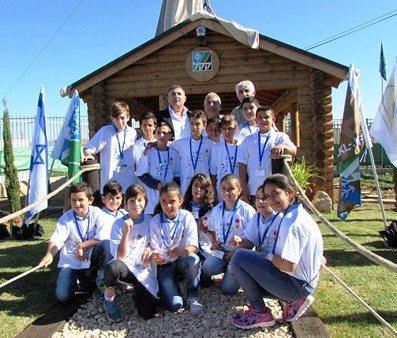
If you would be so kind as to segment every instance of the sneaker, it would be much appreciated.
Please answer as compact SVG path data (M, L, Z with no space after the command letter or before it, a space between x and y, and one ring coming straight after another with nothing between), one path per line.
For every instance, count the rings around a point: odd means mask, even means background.
M261 327L270 327L275 325L276 323L272 314L270 310L266 308L265 312L261 312L251 307L242 314L236 315L232 320L232 324L237 327L243 329L249 329Z
M283 320L290 322L296 321L307 309L314 301L314 297L310 295L305 299L301 299L294 301L290 301L285 303L285 308L282 315Z
M116 323L122 321L122 316L115 301L108 301L104 300L103 302L103 306L107 317L111 322L115 322Z
M201 315L205 312L204 311L203 305L198 302L197 298L193 298L193 297L188 299L188 306L191 314L194 315Z

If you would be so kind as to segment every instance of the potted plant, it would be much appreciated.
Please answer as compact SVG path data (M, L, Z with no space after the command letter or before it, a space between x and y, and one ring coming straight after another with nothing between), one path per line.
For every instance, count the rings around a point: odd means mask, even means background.
M294 177L298 183L301 189L306 192L312 192L312 188L313 184L312 179L318 177L318 171L316 167L312 165L308 166L306 164L304 156L300 156L302 157L296 159L291 166L291 171Z

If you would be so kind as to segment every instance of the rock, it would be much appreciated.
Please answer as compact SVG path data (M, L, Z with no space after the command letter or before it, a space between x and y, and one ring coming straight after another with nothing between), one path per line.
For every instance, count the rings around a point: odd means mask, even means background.
M314 196L312 203L315 206L317 210L323 213L330 213L332 210L332 200L328 194L326 192L322 191L317 191Z

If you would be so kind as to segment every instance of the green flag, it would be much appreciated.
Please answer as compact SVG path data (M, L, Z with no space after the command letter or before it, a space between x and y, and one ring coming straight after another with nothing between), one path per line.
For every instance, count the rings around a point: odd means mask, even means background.
M383 43L381 42L380 60L379 66L379 70L381 77L385 80L387 80L386 71L386 59L384 55L383 48Z

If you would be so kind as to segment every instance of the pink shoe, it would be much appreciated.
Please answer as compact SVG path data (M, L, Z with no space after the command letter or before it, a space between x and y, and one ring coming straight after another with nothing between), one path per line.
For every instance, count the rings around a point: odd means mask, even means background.
M282 315L283 320L288 322L292 322L297 320L307 309L314 301L314 297L310 295L305 299L301 299L294 301L285 302L285 308Z
M232 324L237 327L243 329L250 329L260 327L267 327L274 326L276 323L272 314L270 310L267 307L264 312L261 312L251 307L242 314L238 315L232 319Z

